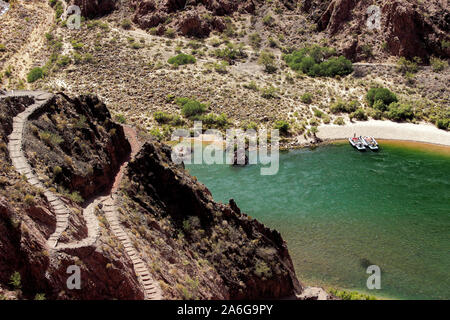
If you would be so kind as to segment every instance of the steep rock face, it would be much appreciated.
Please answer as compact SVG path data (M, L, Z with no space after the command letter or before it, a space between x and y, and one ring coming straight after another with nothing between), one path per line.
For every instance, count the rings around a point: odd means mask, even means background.
M47 239L55 231L56 218L43 194L43 190L33 187L17 173L11 165L7 147L8 137L12 130L13 118L34 102L32 97L9 97L0 100L0 141L0 293L5 298L20 298L33 299L36 294L45 294L47 299L141 299L143 296L133 270L131 262L126 258L107 230L103 230L96 246L79 249L54 252L47 246ZM63 96L59 96L46 105L47 110L58 111L58 117L68 116L60 126L67 126L70 121L78 121L81 115L86 116L84 122L88 127L98 125L94 121L105 117L105 121L110 122L109 113L105 113L106 109L99 108L99 115L91 117L87 111L95 112L95 109L83 104L88 98L75 99L81 104L72 104ZM65 236L60 240L82 238L84 220L81 216L81 208L61 194L62 199L71 209L70 226ZM66 270L69 265L78 265L81 269L81 290L69 290L66 285L68 276ZM9 280L14 273L20 274L20 288L14 288ZM52 150L57 158L64 158L61 147ZM47 164L35 162L37 172L45 170ZM75 167L83 167L82 161L71 164ZM41 176L43 182L47 184L49 179ZM76 105L81 114L75 112ZM102 148L100 143L97 147Z
M161 26L167 19L170 14L177 13L175 25L179 33L188 36L205 37L209 35L211 31L216 30L222 32L225 28L225 24L223 20L220 16L229 15L236 11L243 12L253 12L256 6L252 0L242 2L235 0L194 0L190 1L182 0L168 0L157 2L153 0L138 1L134 0L130 4L135 10L133 21L142 28L147 28Z
M117 9L118 4L118 0L72 0L72 4L79 6L82 12L82 15L86 17L92 18L97 16L101 16L112 12L113 10Z
M130 151L130 146L124 135L122 127L110 121L111 117L106 106L95 97L87 96L73 99L61 94L56 96L55 100L30 118L29 124L26 134L25 150L29 157L31 164L38 168L41 175L50 177L56 186L60 186L72 192L76 191L86 200L111 186L112 180L120 165Z
M314 1L302 8L310 13L312 18L316 20L319 30L325 30L333 36L347 57L358 60L364 57L364 46L385 43L389 54L410 58L419 57L425 60L432 54L444 57L450 57L449 48L442 47L442 41L449 41L448 31L450 24L450 14L449 7L442 1L436 0L423 3L413 0L406 0L384 1L378 4L381 10L381 31L369 30L365 24L368 18L367 9L374 2L366 0L332 0L324 3Z
M123 186L122 191L128 201L126 207L134 207L134 211L140 213L134 220L139 221L157 220L152 223L147 223L147 227L158 225L160 229L166 231L160 237L164 240L164 247L158 250L177 252L182 247L200 260L206 260L214 277L219 279L216 290L223 296L232 299L278 298L291 296L303 290L296 277L286 244L277 231L269 229L262 224L242 213L233 201L226 205L214 202L208 189L193 178L181 167L173 164L170 158L170 148L155 142L149 142L144 145L141 151L129 165L128 172L128 182ZM199 276L202 272L191 263L189 268L194 268L187 276L199 279L199 287L209 285ZM171 285L170 274L163 268L154 276L168 282L168 287L177 287ZM175 264L175 254L170 258L162 256L160 263L168 265ZM130 227L139 230L140 226L130 221ZM139 238L152 237L142 232Z

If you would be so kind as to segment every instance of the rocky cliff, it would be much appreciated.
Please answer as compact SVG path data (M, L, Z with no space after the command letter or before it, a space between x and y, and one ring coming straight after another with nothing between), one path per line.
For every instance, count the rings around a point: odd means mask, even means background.
M446 1L439 0L423 2L412 0L382 1L376 4L380 9L380 29L368 29L366 24L370 17L367 10L374 2L367 0L333 0L331 1L311 1L303 8L316 21L320 31L327 31L336 41L347 56L353 59L367 58L367 48L383 44L384 49L393 55L409 58L419 57L425 60L432 55L450 57L450 48L442 43L449 42L448 31L450 27L450 12Z

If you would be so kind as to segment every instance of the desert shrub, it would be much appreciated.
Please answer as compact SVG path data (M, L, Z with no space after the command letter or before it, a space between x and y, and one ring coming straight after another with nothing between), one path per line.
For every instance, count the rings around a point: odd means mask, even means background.
M76 50L81 50L83 48L84 44L80 42L76 41L78 40L73 40L71 41L72 47Z
M170 28L168 28L165 32L166 37L171 38L175 38L176 32L174 29Z
M26 196L25 194L24 201L27 206L31 206L34 205L35 201L35 199L33 195L27 194Z
M69 56L61 55L56 62L57 65L61 67L67 66L67 65L71 63L71 58Z
M254 33L249 36L250 45L255 49L259 49L260 48L262 39L258 33Z
M34 300L40 301L45 300L46 300L45 295L44 293L37 293L35 296Z
M126 30L130 29L132 25L131 21L128 19L124 19L123 21L122 19L121 26L122 28Z
M268 15L264 16L263 20L263 24L267 26L271 26L273 24L274 20L274 19L270 14L266 14Z
M165 124L170 122L173 120L173 116L165 112L161 111L158 111L154 113L154 117L155 121L156 121L161 124Z
M448 118L438 118L435 123L438 128L444 130L449 130L450 126L450 119Z
M400 104L396 102L392 102L388 107L387 116L388 119L395 121L401 121L410 120L414 118L414 113L412 110L411 106L407 104Z
M438 72L442 71L448 67L448 62L440 59L438 58L433 57L430 59L430 63L434 72Z
M261 278L265 278L268 279L272 277L272 272L270 268L267 264L267 263L261 260L258 260L255 265L255 272L254 270L255 275Z
M39 132L39 136L42 141L46 144L50 146L53 146L61 144L64 140L58 135L50 132L44 131L43 132Z
M126 117L122 114L117 114L115 117L115 119L118 123L125 124L126 122Z
M350 114L350 118L353 119L353 118L359 120L367 120L367 116L365 112L362 108L357 109L357 110Z
M300 99L303 103L310 104L312 101L312 96L314 96L310 93L304 93L300 98Z
M5 45L0 43L0 52L2 52L6 51L6 49Z
M368 92L366 96L366 100L367 100L370 106L381 111L383 111L387 110L389 105L394 102L398 102L397 96L387 88L371 88Z
M349 74L354 71L351 61L342 56L336 57L333 49L325 47L315 46L311 46L300 49L284 56L283 59L290 68L296 71L300 71L310 76L314 77L319 76L332 77L337 75L342 76Z
M332 112L333 114L344 113L342 112L347 112L348 108L346 103L342 100L338 100L330 106L330 112Z
M196 62L196 58L191 55L181 53L168 59L168 63L177 66L181 65L192 64Z
M211 114L205 115L200 117L199 120L200 120L209 127L221 129L225 129L229 126L230 122L227 116L223 113L219 115Z
M324 114L323 111L319 110L321 109L313 108L313 112L315 117L320 118L322 118Z
M263 51L260 55L258 59L258 63L264 66L266 72L271 73L275 72L277 68L275 64L275 58L274 54L267 51Z
M372 296L356 292L357 291L347 291L343 290L329 289L330 293L343 300L377 300L376 296Z
M244 84L243 87L247 89L249 89L254 91L258 91L259 89L255 81L253 80L248 83L249 84Z
M39 79L43 78L44 74L43 69L39 67L35 67L28 73L27 77L27 81L30 83L34 82Z
M278 97L277 95L278 89L272 86L270 86L263 88L261 91L261 95L263 98L270 99L276 98Z
M17 290L21 288L21 277L20 273L16 271L11 275L9 284L13 286L14 289Z
M181 110L183 115L188 118L200 115L206 111L206 105L196 100L188 98L182 97L180 97L175 100L177 104L181 106L183 110Z
M283 120L280 120L275 122L274 127L276 129L278 129L281 135L287 135L289 132L290 127L289 123Z
M345 121L344 121L343 117L337 117L333 123L337 125L345 125Z
M79 204L84 202L84 200L78 192L73 192L68 195L68 196L72 201Z
M418 63L422 62L421 61L419 58L415 58L415 61L411 61L407 59L404 57L400 57L398 61L397 62L397 70L402 73L404 74L409 73L417 73L419 69L419 67Z
M227 73L227 68L229 65L227 61L222 61L219 63L214 63L213 67L216 72L223 74Z
M218 58L222 59L228 62L229 63L233 63L234 60L245 58L247 55L244 50L243 45L241 45L237 46L231 43L228 43L225 48L217 49L214 51L214 55Z

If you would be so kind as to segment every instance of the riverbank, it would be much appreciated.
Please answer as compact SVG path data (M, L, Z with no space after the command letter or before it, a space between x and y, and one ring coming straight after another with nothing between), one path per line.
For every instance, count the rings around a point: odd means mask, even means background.
M410 141L435 144L439 145L450 146L450 132L441 130L430 124L426 124L398 123L390 121L374 120L370 120L368 121L351 123L344 126L334 125L325 125L318 127L319 130L316 136L323 141L342 140L351 137L355 134L358 136L372 136L377 139Z

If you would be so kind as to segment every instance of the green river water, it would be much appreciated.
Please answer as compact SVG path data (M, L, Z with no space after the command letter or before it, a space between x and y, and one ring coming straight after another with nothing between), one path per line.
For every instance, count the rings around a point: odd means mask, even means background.
M300 281L307 285L318 285L360 291L381 297L407 299L450 299L450 149L441 149L429 146L384 141L379 152L357 152L344 142L319 147L313 150L305 149L280 153L280 168L278 174L271 176L260 176L260 166L234 167L223 165L188 165L188 170L210 189L216 201L226 202L233 197L242 211L280 232L286 241ZM366 268L373 263L381 268L381 290L368 290Z

